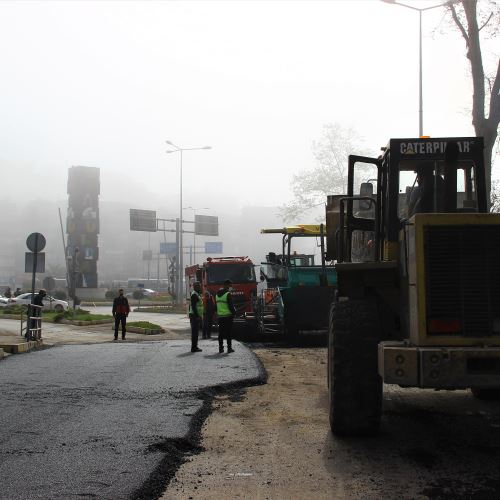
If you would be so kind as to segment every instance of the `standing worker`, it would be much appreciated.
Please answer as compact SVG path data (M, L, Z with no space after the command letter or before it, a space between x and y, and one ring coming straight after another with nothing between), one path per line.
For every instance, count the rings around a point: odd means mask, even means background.
M120 323L122 327L122 340L125 340L126 330L126 319L130 311L128 300L124 295L124 290L119 288L119 296L114 299L113 304L112 313L115 320L114 340L118 340L118 331Z
M189 316L191 327L191 353L200 352L203 350L198 347L198 339L199 331L201 323L203 316L203 301L201 295L201 286L199 282L193 282L193 290L191 293L189 309Z
M219 334L218 338L219 344L219 354L224 352L223 340L226 338L227 344L227 352L230 353L235 352L232 348L232 328L233 320L236 310L233 304L230 289L232 284L231 280L226 280L223 287L216 293L216 302L219 330Z
M41 338L41 324L42 310L44 306L43 300L47 294L45 289L40 289L37 295L34 296L32 302L28 307L28 311L29 323L30 326L26 333L26 340L36 340Z
M211 339L211 330L213 322L213 318L215 311L215 306L213 298L210 292L207 289L204 294L204 301L203 320L202 339Z

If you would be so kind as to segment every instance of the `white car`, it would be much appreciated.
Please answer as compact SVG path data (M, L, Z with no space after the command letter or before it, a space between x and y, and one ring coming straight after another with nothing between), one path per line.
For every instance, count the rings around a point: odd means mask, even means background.
M0 307L6 307L10 305L10 299L9 299L5 297L1 296L0 299Z
M141 289L143 288L137 288L135 291L143 292L142 293L144 298L148 297L152 297L158 294L157 293L157 292L151 289L145 289L147 288ZM125 296L129 298L133 298L134 291L128 292Z
M63 311L69 308L69 303L63 300L56 299L47 295L43 300L44 310L48 310ZM9 299L9 304L14 305L30 305L32 298L32 293L24 293L16 297Z

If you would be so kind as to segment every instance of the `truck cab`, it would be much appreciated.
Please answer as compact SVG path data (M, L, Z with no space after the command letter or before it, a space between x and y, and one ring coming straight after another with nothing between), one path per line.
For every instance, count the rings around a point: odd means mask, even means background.
M246 256L240 257L224 257L214 258L208 257L206 261L201 265L190 266L186 268L186 277L189 284L190 288L195 281L199 281L201 285L203 294L207 290L213 297L223 285L224 281L228 279L232 281L232 287L231 294L234 305L237 311L236 318L242 317L247 313L253 312L253 305L257 290L257 282L253 262Z

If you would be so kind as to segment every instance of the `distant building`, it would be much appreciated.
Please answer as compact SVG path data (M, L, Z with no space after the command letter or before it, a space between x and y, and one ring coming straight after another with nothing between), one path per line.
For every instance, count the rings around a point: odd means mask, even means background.
M98 240L99 228L99 214L100 172L98 167L73 166L68 171L68 196L67 231L68 238L67 243L67 254L70 264L70 279L76 279L76 288L98 288L97 265L99 254ZM76 263L72 263L76 255Z

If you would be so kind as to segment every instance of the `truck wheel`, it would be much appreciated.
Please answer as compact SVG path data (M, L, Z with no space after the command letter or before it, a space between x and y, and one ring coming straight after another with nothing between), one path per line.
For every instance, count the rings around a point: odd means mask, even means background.
M332 304L329 325L329 346L328 359L330 406L329 416L332 433L339 435L374 435L379 429L382 409L382 397L383 389L382 380L378 373L378 343L380 339L380 325L376 301L373 299L339 301Z
M500 400L500 388L471 388L471 391L474 397L480 400Z

